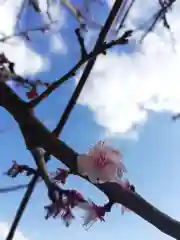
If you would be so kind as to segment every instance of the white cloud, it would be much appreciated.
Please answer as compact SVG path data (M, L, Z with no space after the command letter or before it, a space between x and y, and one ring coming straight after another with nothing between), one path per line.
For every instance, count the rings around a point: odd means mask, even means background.
M27 48L26 44L23 39L19 38L14 38L9 40L5 43L1 43L0 45L0 49L1 53L3 51L10 60L16 63L16 72L19 74L34 74L43 70L47 69L49 66L47 60L48 59L44 59L39 56L32 50ZM0 7L0 32L2 37L4 36L8 36L13 35L15 28L18 13L22 3L22 0L12 1L14 0L8 0L1 4Z
M107 4L108 4L109 8L111 8L115 2L115 0L106 0Z
M28 74L35 74L44 70L48 70L48 69L50 65L47 58L43 57L44 58L41 57L35 52L31 49L27 47L25 42L22 39L18 38L13 38L12 40L7 43L3 44L0 44L0 50L3 51L10 61L14 62L15 64L15 69L16 73L21 75Z
M52 35L50 42L51 40L50 47L51 45L51 49L50 49L52 53L62 53L66 54L67 52L67 48L62 38L61 37L61 36L56 35Z
M7 236L9 228L8 224L4 222L0 222L0 240L4 240ZM17 230L13 239L14 240L28 240L23 234L22 232Z
M0 43L0 52L5 52L6 56L17 65L15 69L17 73L22 75L26 74L31 75L35 74L39 72L46 71L50 68L50 64L47 58L43 56L43 57L39 56L33 49L30 49L26 43L26 40L19 37L9 39L6 43ZM13 35L15 28L18 14L23 1L24 0L18 0L14 1L12 0L8 0L0 5L0 35L1 37ZM53 26L53 31L61 28L63 24L64 14L62 10L60 14L60 8L52 6L50 10L51 16L54 20L58 18L59 21ZM47 35L49 36L53 46L50 46L51 50L64 53L64 43L61 38L57 39L53 35ZM40 4L42 10L46 11L46 1L42 0L39 0ZM47 21L47 16L43 15L45 21Z
M169 19L174 37L176 39L175 52L174 51L170 39L169 34L159 27L156 31L152 33L147 37L142 45L135 52L130 55L123 53L119 54L115 53L110 53L106 56L99 56L94 68L90 76L87 84L79 100L79 104L86 105L94 112L97 123L101 125L112 134L124 134L136 125L144 123L148 118L148 110L159 112L165 111L176 112L180 111L180 70L179 66L180 60L180 29L178 12L180 8L179 2L176 6L176 10L169 15ZM139 15L134 13L140 10L136 9L135 8L132 19Z
M3 33L9 35L13 33L16 22L16 17L20 8L21 4L22 4L22 0L12 1L14 0L7 0L9 1L4 1L4 3L1 3L0 8L0 20L1 18L0 25L0 33Z

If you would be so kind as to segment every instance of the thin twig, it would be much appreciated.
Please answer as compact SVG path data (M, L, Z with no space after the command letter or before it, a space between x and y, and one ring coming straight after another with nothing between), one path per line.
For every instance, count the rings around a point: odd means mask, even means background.
M177 114L172 116L172 120L174 120L174 121L179 119L180 117L180 113Z
M36 149L32 149L31 152L36 163L38 170L39 171L37 171L44 181L48 189L50 188L51 182L50 178L49 177L48 172L45 166L44 153L41 148L34 148Z
M81 35L80 30L78 27L75 31L80 47L81 51L81 57L82 59L86 58L87 54L87 52L85 46L84 40L82 36Z
M176 0L172 0L168 2L163 8L161 6L161 9L155 14L153 18L154 18L151 25L149 27L145 32L141 38L140 41L141 44L142 42L146 37L149 33L153 31L159 20L161 20L163 17L172 6L174 4Z
M14 219L7 236L6 240L12 240L14 236L16 229L23 214L29 201L31 194L32 196L33 191L38 179L38 175L35 175L30 182L26 192L23 198L17 211Z
M130 11L132 8L136 0L132 0L130 4L123 17L120 24L119 25L117 29L117 31L118 31L123 28L125 22L130 12Z
M5 36L2 38L0 38L0 42L4 42L12 38L22 36L27 36L28 31L29 32L42 31L42 32L48 30L52 24L56 23L58 21L56 20L52 21L52 22L39 27L31 28L27 30L21 31L17 33L6 36ZM2 33L0 33L0 35L5 35Z
M28 184L18 184L20 185L13 186L3 187L5 188L0 188L0 194L3 193L7 193L12 192L23 189L28 187Z
M46 98L56 89L68 79L73 76L74 76L75 72L84 64L85 60L82 60L78 61L74 67L67 73L62 77L56 81L51 84L45 91L36 98L32 100L28 103L29 105L29 107L33 108L37 106L44 98Z

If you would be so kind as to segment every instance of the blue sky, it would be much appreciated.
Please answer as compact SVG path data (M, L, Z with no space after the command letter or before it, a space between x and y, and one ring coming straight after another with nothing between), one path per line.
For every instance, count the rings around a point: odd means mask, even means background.
M178 94L178 80L180 73L176 62L179 58L180 46L179 42L177 13L173 12L169 17L176 37L176 53L174 53L167 34L159 27L156 32L152 33L142 46L135 45L137 36L132 41L128 47L115 49L105 57L100 57L86 86L64 129L61 138L76 150L82 153L86 152L90 146L101 140L106 139L111 145L119 148L124 153L124 160L128 170L128 177L135 185L138 193L161 210L179 220L180 216L178 209L180 197L178 186L180 180L179 171L179 154L180 122L171 122L171 115L180 110ZM59 219L44 221L44 211L43 206L49 202L46 194L46 190L43 184L39 184L20 223L19 230L23 235L18 234L16 240L30 239L34 240L41 239L53 239L57 237L66 240L72 239L72 233L74 239L92 239L126 238L126 240L135 239L171 239L131 212L121 216L120 206L114 206L112 212L107 215L105 223L96 223L89 231L85 231L81 225L80 218L75 221L69 229L65 228ZM42 36L38 32L31 35L32 41L27 43L22 47L11 47L3 44L0 47L11 59L15 59L17 72L29 76L33 79L39 77L43 80L53 80L65 73L76 63L80 56L79 49L73 29L78 24L67 11L61 9L60 28L60 34ZM3 144L0 145L1 159L0 169L1 173L7 170L14 158L20 163L25 163L34 166L31 156L25 148L23 140L15 122L8 113L0 108L1 124L1 129L8 129L0 137ZM50 129L54 128L68 101L77 82L77 79L71 79L55 92L36 109L37 116L44 121ZM7 225L11 223L24 191L20 191L6 195L1 195L0 220L0 240L4 239L3 235L7 229ZM98 204L102 204L106 201L106 197L91 185L77 177L69 177L67 187L78 189L87 197L92 199ZM8 34L12 29L17 10L12 10L14 1L9 1L12 7L7 10L7 6L2 6L6 25L0 24L0 29ZM38 17L30 10L24 15L21 28L37 26ZM12 180L0 175L0 187L7 186L12 184L28 182L27 177L22 177ZM93 9L96 21L103 22L108 12L108 4L101 11L95 5ZM145 17L138 7L138 2L127 25L132 27L134 23L138 23L138 16ZM99 31L91 30L90 34L85 38L89 49L91 48ZM49 169L54 169L61 164L54 159L49 164ZM25 98L25 93L23 89L17 89L18 94ZM151 3L144 6L144 13L152 8ZM20 46L24 44L23 40L17 39L16 45ZM12 20L7 14L11 10ZM169 70L163 67L169 65ZM133 125L137 126L134 130Z

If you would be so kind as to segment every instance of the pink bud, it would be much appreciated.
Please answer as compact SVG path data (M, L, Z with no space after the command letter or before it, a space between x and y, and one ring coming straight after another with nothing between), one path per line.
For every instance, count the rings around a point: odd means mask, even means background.
M104 207L100 206L98 206L92 202L88 203L90 202L83 202L85 203L81 203L78 205L81 209L85 210L85 214L86 213L84 217L83 216L84 220L83 226L87 226L91 225L98 220L102 221L106 221L104 219L105 214L105 210Z
M29 92L26 93L26 96L29 98L27 99L32 99L38 96L38 94L36 90L36 88L32 88Z
M66 182L67 176L68 178L69 171L64 169L58 168L52 179L56 182L62 182L60 183L65 184Z

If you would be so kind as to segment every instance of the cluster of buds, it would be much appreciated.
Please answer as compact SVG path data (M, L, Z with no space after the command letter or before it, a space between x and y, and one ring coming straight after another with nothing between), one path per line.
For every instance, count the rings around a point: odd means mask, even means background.
M90 226L98 220L104 223L104 217L106 212L110 212L109 203L103 206L98 206L94 203L90 201L86 201L82 195L78 192L74 190L64 190L59 187L55 184L60 182L63 184L65 184L68 175L70 171L63 169L58 168L53 177L51 173L51 179L54 183L55 189L52 190L56 197L55 198L50 205L45 206L46 213L45 220L51 217L55 218L58 216L60 216L65 225L69 226L71 222L75 218L72 210L76 207L85 211L84 220L83 226L87 227ZM28 176L36 173L36 170L26 165L20 165L15 161L13 161L13 165L11 167L5 174L13 178L14 178L18 175L24 173ZM124 189L130 191L135 192L134 186L130 184L128 180L119 182L119 183ZM121 208L121 212L123 215L125 211L130 211L126 207L122 205Z
M56 172L54 172L50 173L51 178L53 182L58 183L60 183L64 185L66 182L68 176L71 172L70 170L66 170L61 168L57 168Z
M7 176L14 178L20 174L24 173L28 176L30 176L36 173L36 171L32 168L28 167L30 166L24 165L19 165L16 161L12 161L13 163L11 167L5 174L5 175L9 175Z
M68 176L72 172L66 169L58 168L56 171L49 174L50 178L52 182L52 187L49 188L49 197L52 203L44 207L46 211L45 220L51 217L54 218L60 216L65 225L69 226L71 222L75 217L73 213L73 209L77 208L81 209L85 211L84 220L83 226L87 227L91 225L98 220L104 223L104 219L106 212L109 212L113 204L114 203L109 202L103 206L97 206L94 202L85 200L85 198L78 192L74 190L65 190L61 188L57 185L58 183L65 184ZM78 170L81 175L85 175L94 183L116 182L127 191L135 192L135 187L127 180L122 180L123 174L127 171L122 160L122 154L118 151L104 144L104 142L100 142L90 149L87 155L80 155L78 158ZM19 174L24 173L28 176L36 173L36 170L31 168L26 165L20 165L14 160L12 167L7 171L7 175L13 178ZM121 208L121 212L123 215L125 211L130 211L126 207L122 205Z
M9 175L7 176L14 178L21 174L25 173L26 176L30 176L36 173L36 170L32 168L27 165L21 165L16 162L17 161L12 161L13 164L12 165L5 174L5 175ZM53 172L49 174L50 178L54 184L59 183L60 183L64 185L66 182L68 175L72 172L69 170L64 169L60 168L57 168L56 172Z
M83 226L87 227L91 225L98 220L102 221L106 221L104 219L105 213L109 211L110 210L106 208L107 204L103 206L98 206L92 202L86 201L82 195L78 192L74 190L63 190L60 188L58 188L58 194L56 194L56 196L58 195L57 199L51 203L51 204L44 207L46 211L45 219L47 219L51 217L55 218L59 216L60 216L62 220L65 224L68 227L72 221L75 217L72 211L75 207L81 209L85 211L85 216L82 218L84 219Z
M72 212L72 209L76 207L80 202L84 202L85 201L82 195L78 192L74 190L64 190L60 188L53 190L58 192L56 195L56 200L51 203L51 204L44 207L46 211L46 214L45 219L47 219L50 217L57 218L55 217L60 216L66 226L69 226L71 221L75 218Z

